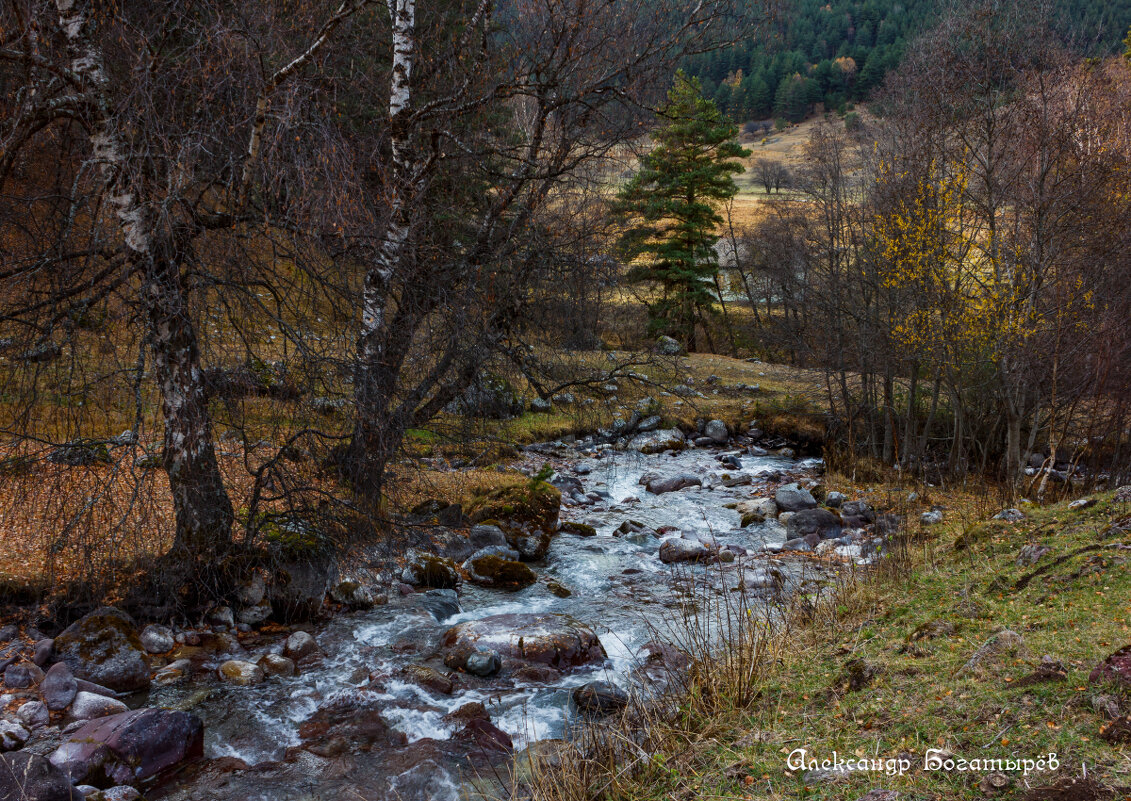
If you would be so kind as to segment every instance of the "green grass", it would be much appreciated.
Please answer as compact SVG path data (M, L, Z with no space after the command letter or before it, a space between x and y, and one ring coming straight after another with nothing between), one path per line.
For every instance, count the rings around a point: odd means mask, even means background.
M611 799L855 799L876 788L899 791L901 799L1027 798L1027 792L1082 772L1110 788L1131 788L1131 746L1110 744L1098 736L1106 719L1092 707L1093 695L1114 694L1131 713L1131 690L1088 682L1089 672L1104 658L1131 640L1131 551L1118 546L1131 544L1131 506L1112 503L1110 492L1089 509L1074 512L1063 505L1030 510L1027 520L1014 524L995 521L966 526L957 522L922 531L906 556L910 570L883 570L871 580L849 582L833 603L810 622L779 637L763 657L754 704L728 703L728 686L710 686L710 664L697 691L715 694L708 710L694 698L685 699L682 716L654 741L662 744L651 769L617 779ZM927 749L941 749L968 760L1033 759L1055 752L1061 772L1009 773L1009 786L989 793L979 786L986 772L923 771L921 762ZM831 783L789 768L787 758L797 748L814 758L896 758L910 753L913 766L904 776L856 772ZM971 670L963 667L987 640L1005 628L1021 636L1021 646L984 659ZM1064 678L1038 681L1032 677L1045 654L1065 667ZM1018 564L1018 555L1026 544L1041 544L1050 549L1036 564ZM871 676L851 686L862 670Z

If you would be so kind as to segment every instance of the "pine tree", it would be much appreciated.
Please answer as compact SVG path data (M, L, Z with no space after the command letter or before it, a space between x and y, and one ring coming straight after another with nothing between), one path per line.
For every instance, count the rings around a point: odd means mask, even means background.
M719 266L713 248L722 219L715 207L738 192L732 176L744 169L735 159L750 155L734 141L738 127L725 120L714 103L703 97L699 82L680 71L661 115L665 121L652 135L656 147L641 159L640 170L619 193L616 210L627 225L619 246L623 257L634 264L628 275L630 281L651 285L657 291L648 306L651 334L666 333L678 338L688 350L695 350L697 322L714 309L714 281Z

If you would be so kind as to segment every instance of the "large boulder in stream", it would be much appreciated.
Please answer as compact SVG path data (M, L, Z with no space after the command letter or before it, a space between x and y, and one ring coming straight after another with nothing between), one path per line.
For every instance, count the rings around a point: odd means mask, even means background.
M649 480L646 485L647 491L657 495L680 490L692 486L702 486L702 481L698 476L688 473L682 473L677 475L663 476Z
M128 692L148 687L150 677L149 655L140 638L137 626L129 615L113 607L103 607L90 613L74 623L54 640L54 652L57 660L66 664L75 677L93 682L115 691Z
M504 659L504 667L519 667L530 664L546 665L561 670L602 663L606 658L606 654L596 634L587 626L569 616L560 614L501 614L461 623L451 628L444 634L441 643L445 663L452 669L464 669L468 657L477 652L495 651Z
M787 536L791 539L805 537L811 534L815 534L821 539L828 539L840 536L843 528L841 518L834 512L825 508L813 508L799 511L790 516L786 523Z
M633 437L626 446L630 449L638 451L643 454L655 454L670 450L675 451L682 451L688 446L685 435L678 429L673 428L640 433Z
M561 502L561 491L550 483L543 481L524 480L520 483L493 489L473 499L469 506L468 515L473 523L495 526L502 532L509 547L517 551L522 561L538 561L545 557L558 526L558 519Z
M816 508L818 504L811 493L796 483L790 483L780 487L775 494L775 501L780 510L790 512L797 512L802 510Z
M669 538L662 543L659 550L659 559L666 564L671 564L687 562L697 562L709 559L715 552L700 541L680 538Z
M529 586L537 581L537 576L527 565L514 559L506 558L505 554L495 552L508 550L496 547L482 549L468 559L463 566L471 582L481 586L509 591L517 591Z
M134 784L163 775L203 756L203 724L199 718L190 713L160 709L139 709L96 719L82 726L51 754L50 761L75 784L90 784L106 787L123 784Z

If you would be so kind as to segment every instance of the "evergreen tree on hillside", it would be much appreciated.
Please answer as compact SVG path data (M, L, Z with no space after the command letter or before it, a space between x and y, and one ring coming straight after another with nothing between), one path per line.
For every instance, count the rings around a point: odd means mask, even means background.
M626 226L619 244L622 257L633 264L628 275L630 281L650 285L656 292L648 304L651 334L666 333L678 338L688 350L695 350L697 321L714 308L713 282L719 268L713 246L717 239L715 232L723 221L715 207L738 192L732 176L744 169L735 159L750 154L735 142L737 127L725 119L715 104L703 96L699 82L680 71L668 96L668 101L662 112L664 122L652 135L656 147L641 159L640 170L620 191L615 208Z

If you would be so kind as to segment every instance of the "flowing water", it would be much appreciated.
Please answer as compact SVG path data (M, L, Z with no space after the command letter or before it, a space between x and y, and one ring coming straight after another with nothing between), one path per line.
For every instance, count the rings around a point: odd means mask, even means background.
M191 709L205 721L207 764L165 792L168 797L222 799L400 799L421 801L457 799L468 766L482 765L449 742L458 726L444 720L447 714L472 701L484 704L494 724L512 737L516 750L532 742L562 736L574 716L569 691L595 678L627 686L638 663L641 646L664 630L686 599L686 578L719 567L683 567L683 580L657 558L661 538L649 533L615 537L615 529L628 518L652 528L675 527L663 536L714 536L720 545L749 550L750 561L781 543L780 528L739 526L739 514L724 505L766 493L765 478L812 473L820 463L740 454L741 468L722 468L716 450L694 449L647 457L633 451L609 451L570 464L594 504L563 506L562 517L595 526L597 536L557 535L544 562L534 566L542 579L553 579L571 591L570 597L557 597L542 581L514 594L462 584L458 611L433 595L398 597L369 611L339 615L313 633L326 658L304 668L298 677L274 678L254 687L235 687L209 679L153 692L149 703ZM550 685L504 677L487 680L461 677L450 696L425 689L401 677L403 666L420 662L444 670L435 650L441 634L454 624L501 613L566 613L596 631L609 658L603 665L566 674ZM295 747L304 745L302 725L322 708L337 705L359 716L374 714L405 738L401 745L319 757ZM695 473L706 485L653 496L638 483L642 473ZM720 485L724 473L732 479L749 474L753 484L728 488ZM243 658L254 661L262 650L279 650L281 643L267 641ZM730 570L748 560L744 552Z

